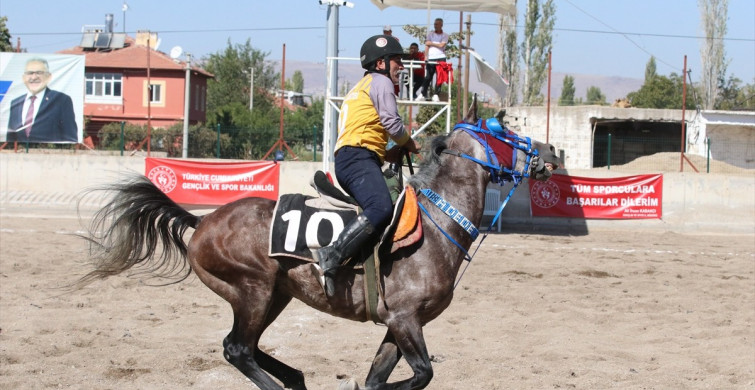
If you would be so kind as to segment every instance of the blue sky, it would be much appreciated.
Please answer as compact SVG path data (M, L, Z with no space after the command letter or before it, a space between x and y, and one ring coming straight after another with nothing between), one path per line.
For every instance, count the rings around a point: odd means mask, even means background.
M651 55L656 57L658 74L681 73L685 54L693 81L700 80L700 14L696 0L644 0L622 1L590 0L556 0L557 14L552 62L554 72L643 78L645 66ZM216 0L211 2L184 0L127 0L130 9L125 13L125 30L132 35L138 30L156 31L161 41L159 50L167 52L176 45L199 57L224 49L228 40L235 44L250 39L254 48L269 52L269 59L280 60L284 42L287 59L324 62L326 47L326 7L313 0ZM106 12L114 15L116 32L124 30L123 0L81 0L71 1L49 0L0 0L0 15L7 16L13 45L20 36L22 46L33 52L50 53L80 44L82 25L103 25ZM395 35L407 46L413 39L400 28L406 24L427 24L428 11L391 8L381 11L367 0L353 0L355 8L340 8L340 56L356 57L362 42L371 35L380 33L384 24L391 24ZM733 74L747 83L755 83L755 0L729 0L728 32L725 43L729 74ZM497 14L474 13L472 46L494 65L497 51ZM459 31L459 13L454 11L432 10L431 17L444 17L447 31ZM526 1L519 0L520 25Z

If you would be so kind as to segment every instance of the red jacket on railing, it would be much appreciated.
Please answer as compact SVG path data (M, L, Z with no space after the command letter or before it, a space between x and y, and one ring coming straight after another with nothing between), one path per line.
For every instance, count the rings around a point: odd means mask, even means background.
M453 83L453 65L449 62L439 62L437 65L436 82L436 86L439 86L445 83Z

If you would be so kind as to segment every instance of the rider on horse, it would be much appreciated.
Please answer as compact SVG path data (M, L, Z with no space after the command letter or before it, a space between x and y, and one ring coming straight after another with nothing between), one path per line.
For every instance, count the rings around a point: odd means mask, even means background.
M412 139L410 133L406 130L398 113L394 86L399 83L399 71L404 68L400 57L405 53L398 40L391 36L377 35L366 40L360 50L361 65L366 71L364 76L348 94L342 104L338 122L339 134L335 149L335 175L340 186L357 201L363 212L346 225L341 233L333 243L316 251L314 255L324 276L322 283L327 296L332 296L334 291L333 277L337 268L347 259L355 255L363 244L384 229L392 217L392 200L381 169L387 154L389 160L402 148L416 154L421 146ZM396 147L386 152L389 137L396 143Z

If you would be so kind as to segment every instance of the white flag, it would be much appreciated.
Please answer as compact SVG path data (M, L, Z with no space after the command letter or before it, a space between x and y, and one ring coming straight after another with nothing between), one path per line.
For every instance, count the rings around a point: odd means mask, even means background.
M473 57L475 61L477 77L477 80L489 86L503 99L506 95L509 83L491 66L477 53L473 50L469 49L468 51Z

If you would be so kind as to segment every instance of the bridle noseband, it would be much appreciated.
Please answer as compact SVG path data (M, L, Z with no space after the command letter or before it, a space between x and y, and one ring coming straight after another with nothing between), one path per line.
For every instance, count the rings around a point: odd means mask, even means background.
M505 128L500 132L487 129L483 125L481 118L476 125L461 123L455 125L454 130L458 129L464 131L484 146L487 162L458 151L447 149L442 152L467 159L480 165L490 172L490 181L502 185L508 182L513 182L516 186L525 178L530 177L530 171L534 161L538 158L538 150L533 149L531 138L527 137L521 137ZM512 162L510 167L506 167L503 163L499 162L491 142L497 142L502 143L511 149L512 155ZM520 172L516 170L518 155L518 151L522 151L526 154L524 166Z

